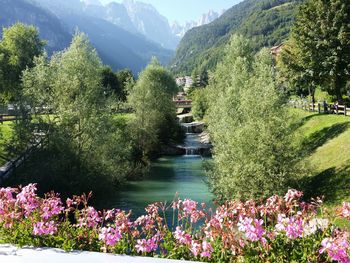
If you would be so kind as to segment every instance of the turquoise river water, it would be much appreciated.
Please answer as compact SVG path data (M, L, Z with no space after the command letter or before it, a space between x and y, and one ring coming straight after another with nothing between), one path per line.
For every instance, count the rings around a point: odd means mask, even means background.
M200 156L178 156L176 157L162 157L152 164L150 176L141 181L129 182L117 196L111 200L108 206L129 211L133 210L133 217L141 215L145 213L144 208L149 204L161 201L165 201L170 204L177 192L181 199L188 198L200 202L204 202L211 206L213 197L208 188L207 181L204 170L205 159Z

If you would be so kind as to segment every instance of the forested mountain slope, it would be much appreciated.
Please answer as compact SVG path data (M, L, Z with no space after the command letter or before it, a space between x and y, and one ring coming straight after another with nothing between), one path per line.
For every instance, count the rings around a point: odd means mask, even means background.
M270 47L282 43L288 35L298 6L304 0L246 0L234 6L217 19L210 24L195 28L187 32L177 48L176 55L172 63L172 68L175 73L182 73L191 74L193 70L200 71L213 69L219 60L220 61L223 54L223 48L232 34L239 33L249 37L254 37L257 50L265 46Z

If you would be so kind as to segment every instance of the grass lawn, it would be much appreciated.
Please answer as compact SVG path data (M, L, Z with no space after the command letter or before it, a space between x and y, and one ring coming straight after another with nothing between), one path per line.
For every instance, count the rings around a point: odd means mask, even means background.
M302 120L302 124L299 129L302 134L304 139L303 144L306 151L306 160L312 168L312 174L307 178L305 178L304 189L306 198L321 196L325 196L325 205L329 210L330 213L335 214L334 208L345 201L350 201L350 117L338 115L330 115L316 114L299 110ZM335 223L340 227L350 229L350 224L348 220L337 218Z
M324 195L326 204L331 207L342 203L342 201L350 201L350 117L338 115L329 115L311 114L307 112L302 112L303 118L303 125L299 128L304 136L304 146L307 153L307 161L311 166L314 172L306 181L306 193L307 197Z
M12 127L11 129L12 123L13 122L4 122L2 125L0 122L0 166L1 165L6 163L6 159L5 161L1 156L6 157L8 157L6 152L5 151L5 144L9 139L11 137Z

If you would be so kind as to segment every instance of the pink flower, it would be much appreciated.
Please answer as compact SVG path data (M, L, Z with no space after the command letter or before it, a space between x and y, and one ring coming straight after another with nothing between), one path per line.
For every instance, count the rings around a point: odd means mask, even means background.
M33 224L33 234L38 236L43 235L52 235L57 231L57 227L55 225L54 221L49 221L51 222L38 222Z
M42 214L41 212L41 217L44 219L48 219L53 216L58 215L63 211L63 207L60 198L55 197L51 197L51 198L44 200L42 205L41 208Z
M298 191L294 189L292 189L288 190L288 191L284 197L285 202L290 203L293 201L297 201L298 200L303 196L303 192Z
M10 200L14 200L13 194L14 194L16 190L17 189L8 187L6 188L0 188L0 195L1 199Z
M279 232L285 231L285 225L287 224L288 220L284 214L279 214L278 216L277 223L275 227L276 231Z
M342 217L346 218L350 220L350 203L348 202L344 202L342 206L339 210L339 215Z
M285 215L280 214L279 216L278 214L278 224L276 224L275 228L277 232L285 232L287 237L291 239L302 237L303 233L303 219L299 217L294 217L286 218Z
M89 207L86 209L84 209L83 213L78 220L79 222L79 227L86 226L86 225L91 228L96 227L101 221L101 219L97 211L93 207Z
M262 226L264 223L263 219L257 220L259 219L254 219L247 217L244 218L240 217L238 225L239 229L239 231L244 232L247 239L254 242L255 241L264 241L263 236L264 236L266 232Z
M137 252L140 253L145 253L145 252L149 253L157 250L158 246L157 242L157 238L156 236L149 239L147 239L137 240L137 244L135 246Z
M182 207L180 207L179 216L179 218L180 220L184 218L190 217L192 222L195 223L199 220L204 217L204 215L203 211L201 211L197 210L197 208L198 202L188 199L183 200L185 201L178 201L178 205L182 204Z
M158 208L157 203L149 205L145 208L145 209L147 213L153 216L153 217L157 215L158 214L159 206Z
M176 227L176 231L173 233L175 238L180 244L189 245L191 244L192 240L191 235L187 234L183 231L182 232L181 227L177 226L179 227Z
M13 196L15 189L11 188L1 188L0 191L0 222L4 220L3 216L5 216L6 217L9 211L10 211L14 208L16 200Z
M325 238L321 243L322 248L320 249L319 253L321 254L325 252L327 252L328 255L332 260L341 262L345 263L349 263L350 259L347 254L347 250L349 249L349 245L348 241L341 237L337 237L339 238Z
M108 246L114 246L121 240L122 236L122 235L119 229L117 228L110 228L112 227L105 228L105 227L101 229L99 236L99 240L101 240Z
M107 210L105 214L105 220L108 220L114 218L115 213L115 209L110 209L112 210Z
M73 204L74 202L72 199L68 198L66 200L66 204L69 209Z
M201 246L198 241L193 241L192 239L190 250L195 257L196 257L200 254L201 250Z
M183 210L188 213L190 213L195 210L196 210L197 205L198 203L192 200L186 199L185 199L182 204L183 204Z
M27 217L39 206L38 199L36 193L37 187L36 189L36 184L30 184L22 188L22 190L17 196L16 200L19 206L20 205L24 210L25 216L27 216Z
M202 244L202 248L201 257L205 257L210 258L211 256L211 254L214 250L212 246L209 242L205 241L203 241Z
M87 215L88 227L95 227L101 220L101 219L97 211L92 207L88 207Z
M287 237L291 239L295 239L301 237L302 237L303 231L303 220L300 218L291 217L290 219L289 217L289 221L286 227L286 233Z

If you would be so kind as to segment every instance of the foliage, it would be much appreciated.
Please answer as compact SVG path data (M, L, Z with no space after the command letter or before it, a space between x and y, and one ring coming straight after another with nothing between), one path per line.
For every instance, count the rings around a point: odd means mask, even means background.
M132 88L135 83L135 79L132 72L128 69L124 69L117 72L116 71L116 75L124 93L123 101L126 101L127 97L127 96L130 92Z
M30 134L43 133L45 138L44 147L31 156L30 162L26 163L17 173L21 174L26 173L24 177L17 175L23 183L33 179L43 187L58 189L67 195L79 191L88 191L93 188L96 194L103 194L125 180L137 165L133 163L132 148L132 141L125 127L117 125L109 111L106 98L103 94L101 73L102 69L102 64L96 52L91 46L86 36L79 33L74 36L71 46L66 50L56 54L49 60L44 56L37 58L34 67L25 71L23 75L24 94L26 95L26 101L35 115L34 121L26 126ZM29 140L18 140L27 143Z
M338 228L334 224L335 217L322 212L319 218L316 213L322 209L322 201L316 198L310 202L300 202L302 192L290 189L284 197L274 196L259 202L253 200L228 202L218 207L214 213L192 200L174 200L170 206L163 203L150 204L146 209L146 214L132 221L131 214L117 209L98 211L88 205L89 195L76 196L63 202L53 191L40 199L36 193L36 185L30 184L22 188L0 188L0 197L2 205L0 216L0 242L16 244L20 246L30 245L34 246L63 248L67 251L82 250L123 254L149 256L210 262L232 262L232 258L238 262L329 262L333 261L345 262L349 260L350 245L347 232ZM350 221L350 203L345 203L337 211L337 217ZM165 222L167 212L173 213L173 223Z
M300 159L297 145L294 144L295 138L294 130L292 125L293 119L284 105L284 94L278 89L275 79L274 66L269 50L264 50L255 56L250 41L241 36L233 36L231 43L227 46L225 60L218 67L212 78L209 86L210 90L208 116L208 127L214 146L214 165L210 174L210 182L215 194L221 199L263 197L285 191L292 181L303 173L303 168L297 165Z
M143 157L151 156L154 153L159 151L160 143L165 143L174 138L179 131L179 127L176 121L175 110L175 106L172 100L173 96L177 93L177 85L171 74L160 65L157 60L153 59L152 61L141 74L134 88L131 90L129 100L131 105L135 112L135 118L131 125L133 128L139 147L139 149Z
M336 95L338 100L342 100L342 95L345 94L346 83L350 78L349 69L350 53L349 47L350 41L350 1L334 0L329 1L319 0L310 0L301 6L297 17L287 49L281 55L281 63L285 77L294 79L299 82L303 82L303 86L309 86L313 93L316 86L319 85L332 95Z
M219 62L223 59L224 53L224 47L229 41L232 34L241 34L249 38L254 38L254 49L259 50L263 47L276 45L280 44L288 37L292 23L293 23L297 7L302 0L246 0L234 6L223 14L220 18L207 25L195 28L187 32L177 48L176 55L172 63L172 70L176 73L190 74L194 70L200 71L207 70L213 70Z
M17 101L21 95L21 77L22 71L29 67L34 66L34 58L42 54L45 41L40 40L38 30L34 27L25 25L21 23L17 23L12 26L3 29L2 39L0 43L0 101Z
M114 73L110 67L104 66L101 71L102 77L102 83L103 91L106 96L113 96L117 99L116 100L121 102L125 102L127 98L129 88L127 83L135 81L131 71L126 69Z
M192 113L195 119L200 120L202 120L206 114L207 112L209 102L208 101L208 90L205 88L199 88L194 91L192 97L193 102L192 103Z
M199 88L200 87L206 87L208 84L209 80L209 76L208 71L204 70L203 70L200 72L199 72L196 70L194 70L191 76L194 82L193 85L193 87Z

